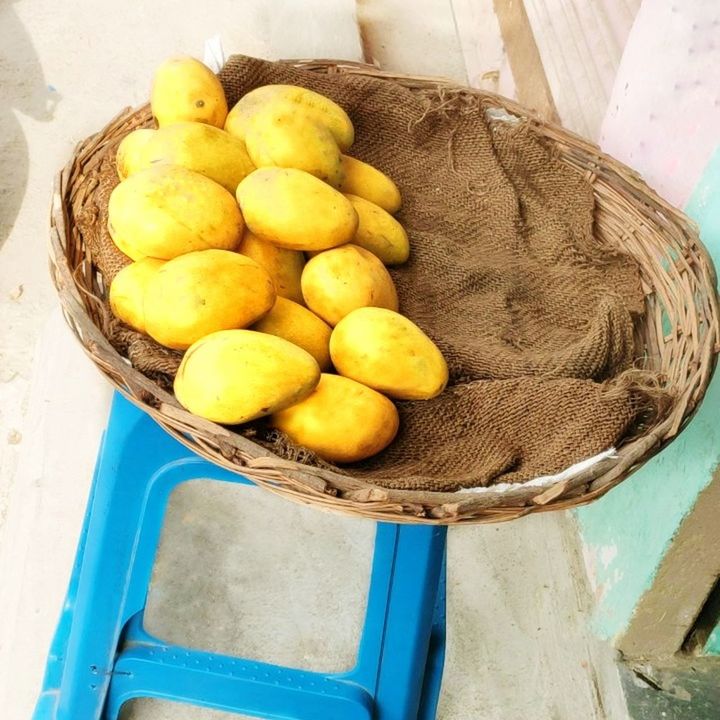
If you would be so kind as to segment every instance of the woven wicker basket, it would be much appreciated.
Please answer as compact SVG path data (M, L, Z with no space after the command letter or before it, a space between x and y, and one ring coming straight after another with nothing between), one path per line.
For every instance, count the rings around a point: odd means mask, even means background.
M51 212L51 271L68 323L95 364L123 394L146 411L172 435L200 455L228 469L241 473L267 489L304 503L386 521L447 524L507 521L534 512L571 508L597 498L624 479L680 432L705 394L718 352L718 309L714 268L693 223L650 190L635 172L600 152L598 147L557 126L540 121L533 113L502 97L480 91L465 89L516 115L528 118L532 131L556 146L563 161L584 173L593 186L596 200L596 232L634 257L640 264L647 312L639 338L646 350L646 367L662 374L674 398L671 412L653 429L619 448L618 453L573 476L548 485L526 484L451 493L387 490L333 472L280 459L249 440L182 410L173 397L132 367L104 338L99 299L106 291L75 221L97 186L92 169L129 131L152 122L148 107L124 111L97 134L79 144L70 162L57 177ZM392 80L408 87L451 86L443 80L386 74L372 66L324 61L292 61L295 66L321 73L354 73Z

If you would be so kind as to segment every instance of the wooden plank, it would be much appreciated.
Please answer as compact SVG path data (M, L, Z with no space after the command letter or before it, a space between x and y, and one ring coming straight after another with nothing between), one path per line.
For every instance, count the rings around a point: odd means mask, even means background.
M507 97L515 98L515 85L507 54L504 46L499 24L493 8L493 0L452 0L452 7L460 45L463 55L470 86L497 92Z
M518 101L536 111L541 118L547 121L560 122L559 117L525 6L522 0L494 0L494 6L515 82L516 94Z
M416 0L412 3L402 0L357 0L357 16L367 61L379 64L383 69L418 75L438 76L448 78L462 84L467 84L467 76L453 17L450 0Z
M564 125L570 129L594 140L598 139L601 122L605 114L626 39L642 0L523 0L559 115Z
M554 108L563 125L584 136L597 140L626 39L642 0L499 0L452 0L460 40L471 85L496 91L537 108Z
M305 0L301 2L294 0L274 0L269 14L268 43L269 56L274 59L323 58L359 61L364 58L355 14L356 10L355 0L334 0L330 3L325 0Z
M720 505L720 471L716 471L714 479L698 497L693 509L678 529L669 548L663 558L651 587L640 599L627 630L616 645L627 658L669 656L680 651L687 635L704 604L720 573L720 554L716 551L720 544L720 524L717 520L717 510Z

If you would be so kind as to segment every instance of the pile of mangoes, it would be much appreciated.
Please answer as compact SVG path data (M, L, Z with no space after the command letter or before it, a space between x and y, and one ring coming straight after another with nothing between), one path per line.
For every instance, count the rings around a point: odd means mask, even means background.
M394 182L373 166L345 154L354 142L354 127L344 110L330 99L297 85L263 85L243 96L229 112L222 85L208 68L193 58L174 58L163 64L156 73L150 103L158 129L137 129L125 136L116 152L119 183L109 199L108 230L116 246L133 261L113 278L108 296L118 319L167 347L185 351L173 385L177 399L189 411L216 422L235 426L267 415L270 425L329 461L343 463L364 459L384 449L395 437L400 423L393 399L429 399L444 391L449 372L441 352L419 327L399 313L398 293L386 266L406 262L410 251L407 234L392 214L400 208L401 196Z

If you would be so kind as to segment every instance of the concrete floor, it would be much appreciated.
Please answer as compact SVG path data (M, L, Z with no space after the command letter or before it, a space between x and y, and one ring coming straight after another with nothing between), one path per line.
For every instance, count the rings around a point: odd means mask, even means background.
M100 127L121 107L145 101L153 68L169 54L202 54L204 40L220 33L224 48L267 57L332 56L360 58L353 3L338 0L329 15L327 3L217 1L208 6L183 4L181 21L177 4L168 0L124 4L79 0L64 14L51 0L22 0L0 4L0 82L5 100L0 109L0 595L0 709L7 720L28 719L40 684L47 648L62 601L110 392L63 326L46 269L47 209L53 175L69 157L74 143ZM347 667L352 659L362 613L371 549L371 524L300 508L257 491L200 482L185 486L172 499L148 607L148 621L155 632L174 641L296 665ZM623 720L626 716L611 650L593 638L587 626L588 599L571 516L545 515L504 525L452 530L449 541L448 652L439 718L446 720ZM464 80L464 62L448 0L423 0L423 26L407 22L402 3L365 0L360 6L386 66L411 72L434 72ZM213 719L237 717L140 700L126 711L126 720ZM403 43L392 53L401 24Z

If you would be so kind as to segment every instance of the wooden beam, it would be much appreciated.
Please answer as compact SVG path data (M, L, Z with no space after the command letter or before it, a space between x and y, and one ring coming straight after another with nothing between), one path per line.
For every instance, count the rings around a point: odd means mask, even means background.
M680 525L670 547L664 557L651 588L640 599L627 630L616 645L626 657L641 658L671 656L680 651L720 573L720 526L717 515L720 504L720 470L716 470L713 480L698 496L692 511Z
M323 0L273 0L266 11L268 19L267 43L273 57L289 59L299 58L338 59L356 61L364 60L360 36L356 20L356 7L355 0L334 0L330 2ZM256 3L259 10L263 3Z
M522 104L536 111L543 120L559 123L560 120L531 25L525 7L523 0L494 0L494 7L512 72L518 101Z
M602 121L605 115L626 40L641 0L523 0L555 101L564 126L592 140L598 139Z
M493 8L493 0L451 0L451 4L461 50L464 58L468 81L471 87L492 91L516 100L514 83L497 18Z
M424 76L435 76L450 79L463 85L467 84L467 76L449 0L415 0L411 3L406 0L357 0L357 16L366 62L376 63L385 70Z

